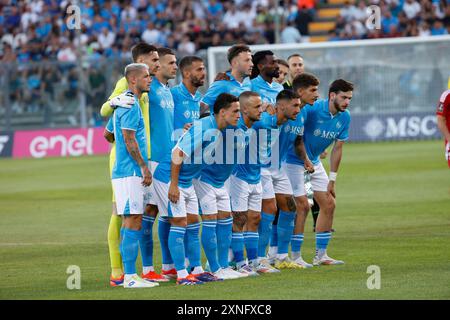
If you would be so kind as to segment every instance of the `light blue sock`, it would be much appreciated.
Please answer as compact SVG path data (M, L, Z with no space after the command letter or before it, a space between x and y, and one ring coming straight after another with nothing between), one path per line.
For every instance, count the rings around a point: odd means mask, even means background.
M232 241L231 246L236 263L240 263L244 261L244 234L241 232L233 232L232 235Z
M301 247L303 243L304 239L304 235L302 234L293 234L291 238L291 250L293 258L295 259L301 256Z
M218 260L217 251L217 241L216 232L217 220L203 220L202 225L202 229L201 242L211 270L212 272L216 272L220 267Z
M277 227L276 225L272 225L270 242L270 246L272 247L276 247L278 244L278 240Z
M159 217L158 222L158 235L161 247L162 259L162 263L165 264L173 264L173 260L170 252L168 242L171 225L168 219L164 217Z
M138 256L139 250L139 240L141 237L141 230L137 231L122 227L121 231L122 235L122 239L120 247L121 251L122 259L124 267L124 273L128 275L136 274L136 261Z
M153 266L153 237L152 230L155 219L156 218L144 215L142 221L142 230L141 228L142 233L140 243L140 247L142 259L142 263L143 267L148 267Z
M259 236L258 232L245 232L244 235L244 239L247 255L249 262L254 261L256 261L258 257L258 244Z
M294 228L294 221L296 216L296 212L287 212L280 210L277 227L278 239L278 254L288 254L289 245Z
M185 258L184 241L184 237L187 229L183 227L171 226L169 236L168 243L170 252L175 265L176 270L179 271L185 269Z
M231 245L232 239L232 229L233 219L234 218L230 217L225 219L217 219L217 227L216 231L217 237L217 247L218 257L219 263L222 268L228 268L229 264L228 257L228 251Z
M185 241L187 240L187 249L188 247L187 256L190 264L189 268L201 266L201 250L200 241L199 237L200 223L196 223L187 226ZM185 247L186 249L186 242Z
M320 233L316 233L316 255L318 255L320 257L325 253L329 242L331 238L331 232L322 232Z
M275 215L270 214L263 212L262 212L261 216L261 220L258 229L259 236L258 249L258 257L262 258L266 256L266 250L270 240L272 225L275 218Z

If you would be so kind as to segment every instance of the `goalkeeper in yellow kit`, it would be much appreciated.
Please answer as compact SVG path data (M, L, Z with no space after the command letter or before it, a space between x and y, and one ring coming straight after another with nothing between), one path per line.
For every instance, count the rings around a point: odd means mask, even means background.
M119 249L120 237L120 231L122 222L121 217L117 215L116 209L116 205L113 192L113 201L112 212L108 232L108 242L111 266L110 286L119 286L123 284L123 274L121 254ZM141 252L143 263L143 277L152 281L169 281L160 275L154 272L153 265L153 251L152 228L157 211L151 213L147 205L146 213L143 217L142 226L142 238L140 242ZM117 82L114 90L107 102L102 105L100 113L103 117L107 117L111 116L117 106L125 107L134 105L134 98L127 96L126 93L128 86L127 80L123 77ZM153 76L160 67L157 48L144 42L140 42L131 49L133 62L138 63L144 63L149 67L150 75ZM148 144L148 160L150 160L151 152L149 108L149 101L148 94L144 93L139 102L143 114ZM113 144L110 154L110 173L115 165L115 144Z

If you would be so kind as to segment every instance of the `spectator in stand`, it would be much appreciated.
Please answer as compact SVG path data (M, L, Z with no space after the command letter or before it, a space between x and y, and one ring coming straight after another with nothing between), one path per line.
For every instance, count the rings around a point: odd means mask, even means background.
M177 50L181 57L192 55L196 52L196 48L194 42L191 41L188 35L184 35L180 44L178 45Z
M229 8L226 12L223 17L223 21L228 29L234 29L238 28L240 23L244 21L246 19L242 14L242 13L237 10L235 5L232 3L230 3Z
M4 42L3 45L3 49L0 62L1 61L3 63L12 63L16 61L17 57L12 48L10 44L6 42Z
M383 33L387 34L391 31L391 27L393 26L398 27L399 25L399 20L397 17L393 16L390 10L387 9L383 12L381 24L383 31Z
M207 14L208 18L213 20L216 19L221 19L223 15L224 11L224 9L222 3L216 0L210 0L208 1L207 10Z
M427 22L423 21L419 26L419 33L418 35L422 37L430 36L431 34L431 32L429 24Z
M114 32L105 27L104 26L101 33L98 37L98 42L102 50L110 49L113 45L115 41L115 36Z
M346 2L345 0L344 6L340 11L340 16L345 17L343 18L347 21L345 22L351 22L355 19L358 14L358 11L354 4L347 0Z
M437 20L435 20L433 25L431 29L431 35L435 36L436 35L446 35L447 33L447 31L442 22L443 21Z
M309 10L304 6L302 6L298 11L295 19L295 23L298 30L303 37L309 37L309 23L313 21L313 17Z
M415 19L419 14L421 10L421 7L419 3L415 0L405 0L405 2L403 5L403 10L405 13L408 19Z

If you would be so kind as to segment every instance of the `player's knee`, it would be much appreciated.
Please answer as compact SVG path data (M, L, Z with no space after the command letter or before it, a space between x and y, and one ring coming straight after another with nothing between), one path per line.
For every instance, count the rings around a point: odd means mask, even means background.
M261 215L259 214L256 214L249 216L247 224L249 230L253 230L257 229L260 223L261 219Z
M171 221L170 220L172 226L181 227L186 228L187 226L187 218L185 217L181 218L172 218Z
M296 200L296 210L297 214L304 215L306 215L308 212L310 208L308 200L306 196L301 196L303 197L298 197L294 200Z
M275 200L272 199L268 200L264 200L263 198L262 205L262 211L266 213L272 214L276 214L277 210L277 206Z
M142 222L142 215L132 215L125 217L125 219L124 224L125 228L138 231L141 230Z
M327 200L326 203L326 208L325 206L326 211L330 214L333 214L334 211L336 206L336 203L334 198L330 196Z
M187 223L188 225L191 224L199 223L200 221L199 215L192 214L188 214L187 217Z

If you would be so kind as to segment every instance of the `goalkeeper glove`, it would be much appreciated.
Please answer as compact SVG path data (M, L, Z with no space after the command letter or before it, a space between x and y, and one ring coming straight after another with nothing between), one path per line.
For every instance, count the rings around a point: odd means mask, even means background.
M118 107L130 108L134 105L135 101L135 98L132 92L125 92L111 99L109 103L112 108L115 109Z

